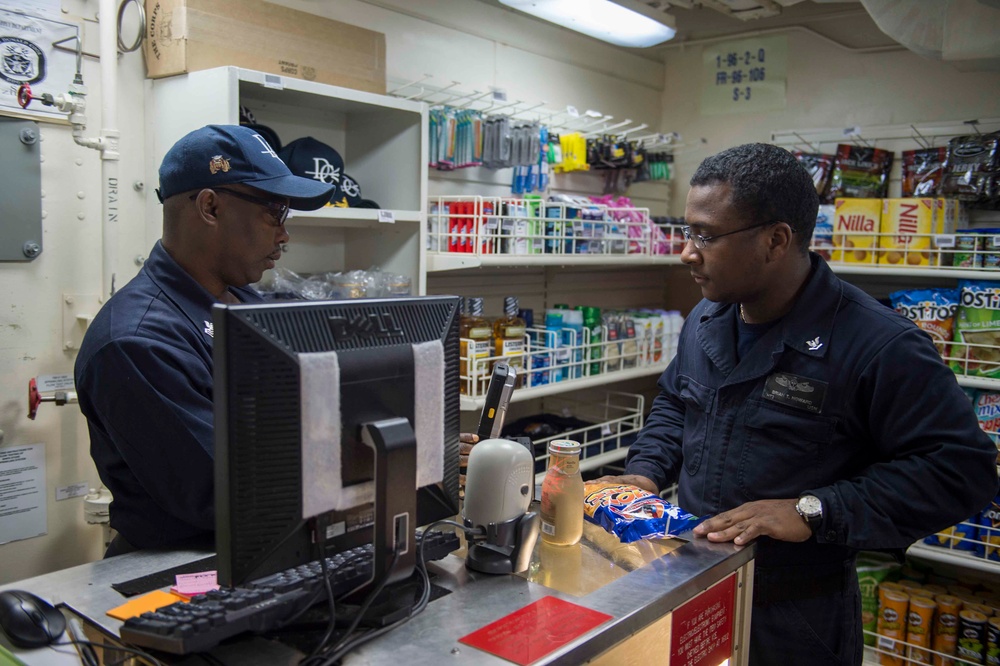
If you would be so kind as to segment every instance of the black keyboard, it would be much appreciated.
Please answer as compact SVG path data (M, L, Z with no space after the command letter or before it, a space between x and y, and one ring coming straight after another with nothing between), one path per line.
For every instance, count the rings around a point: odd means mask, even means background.
M120 630L121 639L129 644L176 654L186 654L208 650L230 637L246 632L263 632L278 628L289 619L313 605L327 599L319 560L252 581L241 587L215 590L191 598L190 603L180 602L126 620ZM334 599L349 593L372 580L373 547L368 543L326 559ZM452 532L432 532L425 535L417 533L417 546L423 542L424 561L440 560L460 547L458 535Z

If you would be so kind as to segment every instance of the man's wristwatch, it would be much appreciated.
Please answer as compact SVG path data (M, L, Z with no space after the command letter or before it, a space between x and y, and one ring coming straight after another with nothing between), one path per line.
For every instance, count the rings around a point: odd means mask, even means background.
M796 510L814 533L817 531L822 521L823 513L822 501L817 496L807 494L800 496L795 507Z

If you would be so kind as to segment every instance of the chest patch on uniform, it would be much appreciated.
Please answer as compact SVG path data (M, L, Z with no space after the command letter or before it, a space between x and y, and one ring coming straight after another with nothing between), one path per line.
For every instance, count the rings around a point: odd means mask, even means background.
M822 408L829 384L820 381L786 373L774 373L767 378L762 395L764 399L817 414L822 412Z

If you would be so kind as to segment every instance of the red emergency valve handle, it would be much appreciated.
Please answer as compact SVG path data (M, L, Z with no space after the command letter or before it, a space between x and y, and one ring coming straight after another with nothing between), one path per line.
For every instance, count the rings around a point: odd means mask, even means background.
M21 84L17 90L17 101L22 108L27 108L30 103L34 98L32 94L30 84Z
M29 411L28 415L29 419L34 420L37 414L38 408L42 401L37 388L37 383L35 378L31 378L29 381L28 394L28 401Z

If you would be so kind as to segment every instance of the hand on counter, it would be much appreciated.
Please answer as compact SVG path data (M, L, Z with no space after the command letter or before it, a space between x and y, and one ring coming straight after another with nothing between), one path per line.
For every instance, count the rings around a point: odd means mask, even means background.
M461 432L460 435L460 458L459 462L460 472L459 479L460 491L460 495L464 496L464 488L466 480L465 470L467 469L469 456L474 444L478 443L479 439L478 434Z
M787 500L763 500L746 503L736 508L713 517L696 526L693 531L696 536L705 537L714 542L732 541L737 545L747 545L760 536L768 536L779 541L800 542L807 541L813 532L796 510L797 498Z
M635 486L654 494L658 494L659 490L654 482L649 478L639 475L634 475L611 476L605 476L586 482L589 484L603 483L610 484L622 484Z

